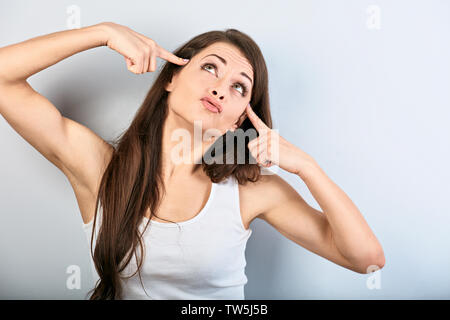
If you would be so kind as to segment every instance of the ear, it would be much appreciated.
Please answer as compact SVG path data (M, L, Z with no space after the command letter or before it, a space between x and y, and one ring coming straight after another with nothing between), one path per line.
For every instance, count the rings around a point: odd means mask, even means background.
M173 89L173 83L171 79L165 86L165 89L167 92L171 92Z
M173 74L171 79L165 86L166 91L170 92L174 90L173 89L175 85L176 80L178 76L178 73L174 74Z

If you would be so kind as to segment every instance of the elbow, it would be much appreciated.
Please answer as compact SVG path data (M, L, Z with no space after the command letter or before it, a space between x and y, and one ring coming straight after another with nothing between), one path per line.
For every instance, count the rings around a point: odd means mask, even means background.
M357 273L362 274L367 274L372 273L379 270L383 268L385 264L385 259L384 254L382 250L378 250L377 252L373 252L369 254L363 256L355 257L351 260L350 260L352 267L349 269Z
M361 264L359 269L361 274L367 274L380 270L384 267L385 263L385 258L384 253L381 251L374 254L370 256L371 257L363 260L365 261Z

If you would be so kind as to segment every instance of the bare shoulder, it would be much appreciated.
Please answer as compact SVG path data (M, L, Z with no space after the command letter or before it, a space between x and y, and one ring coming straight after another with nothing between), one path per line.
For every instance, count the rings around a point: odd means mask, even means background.
M250 181L243 185L239 185L240 205L242 214L246 223L246 229L255 218L264 218L263 214L273 207L290 199L299 197L298 193L291 185L278 175L276 173L270 172L270 174L261 175L257 182L250 182Z

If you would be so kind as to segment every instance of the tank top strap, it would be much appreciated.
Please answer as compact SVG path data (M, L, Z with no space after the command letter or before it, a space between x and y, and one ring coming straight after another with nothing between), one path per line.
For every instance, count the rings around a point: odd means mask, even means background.
M217 183L215 195L210 210L209 217L214 217L214 219L220 219L222 223L226 223L236 232L241 234L244 233L251 233L251 229L246 230L243 222L240 208L239 187L237 179L233 176L229 176L226 180Z

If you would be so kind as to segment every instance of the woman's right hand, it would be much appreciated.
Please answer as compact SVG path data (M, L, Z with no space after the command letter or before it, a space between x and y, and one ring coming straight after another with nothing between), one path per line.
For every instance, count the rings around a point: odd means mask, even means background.
M124 56L128 70L136 74L141 74L147 72L152 72L156 70L156 56L175 64L184 65L188 62L161 47L153 40L140 34L125 26L110 22L102 22L101 24L106 31L107 37L106 45Z

